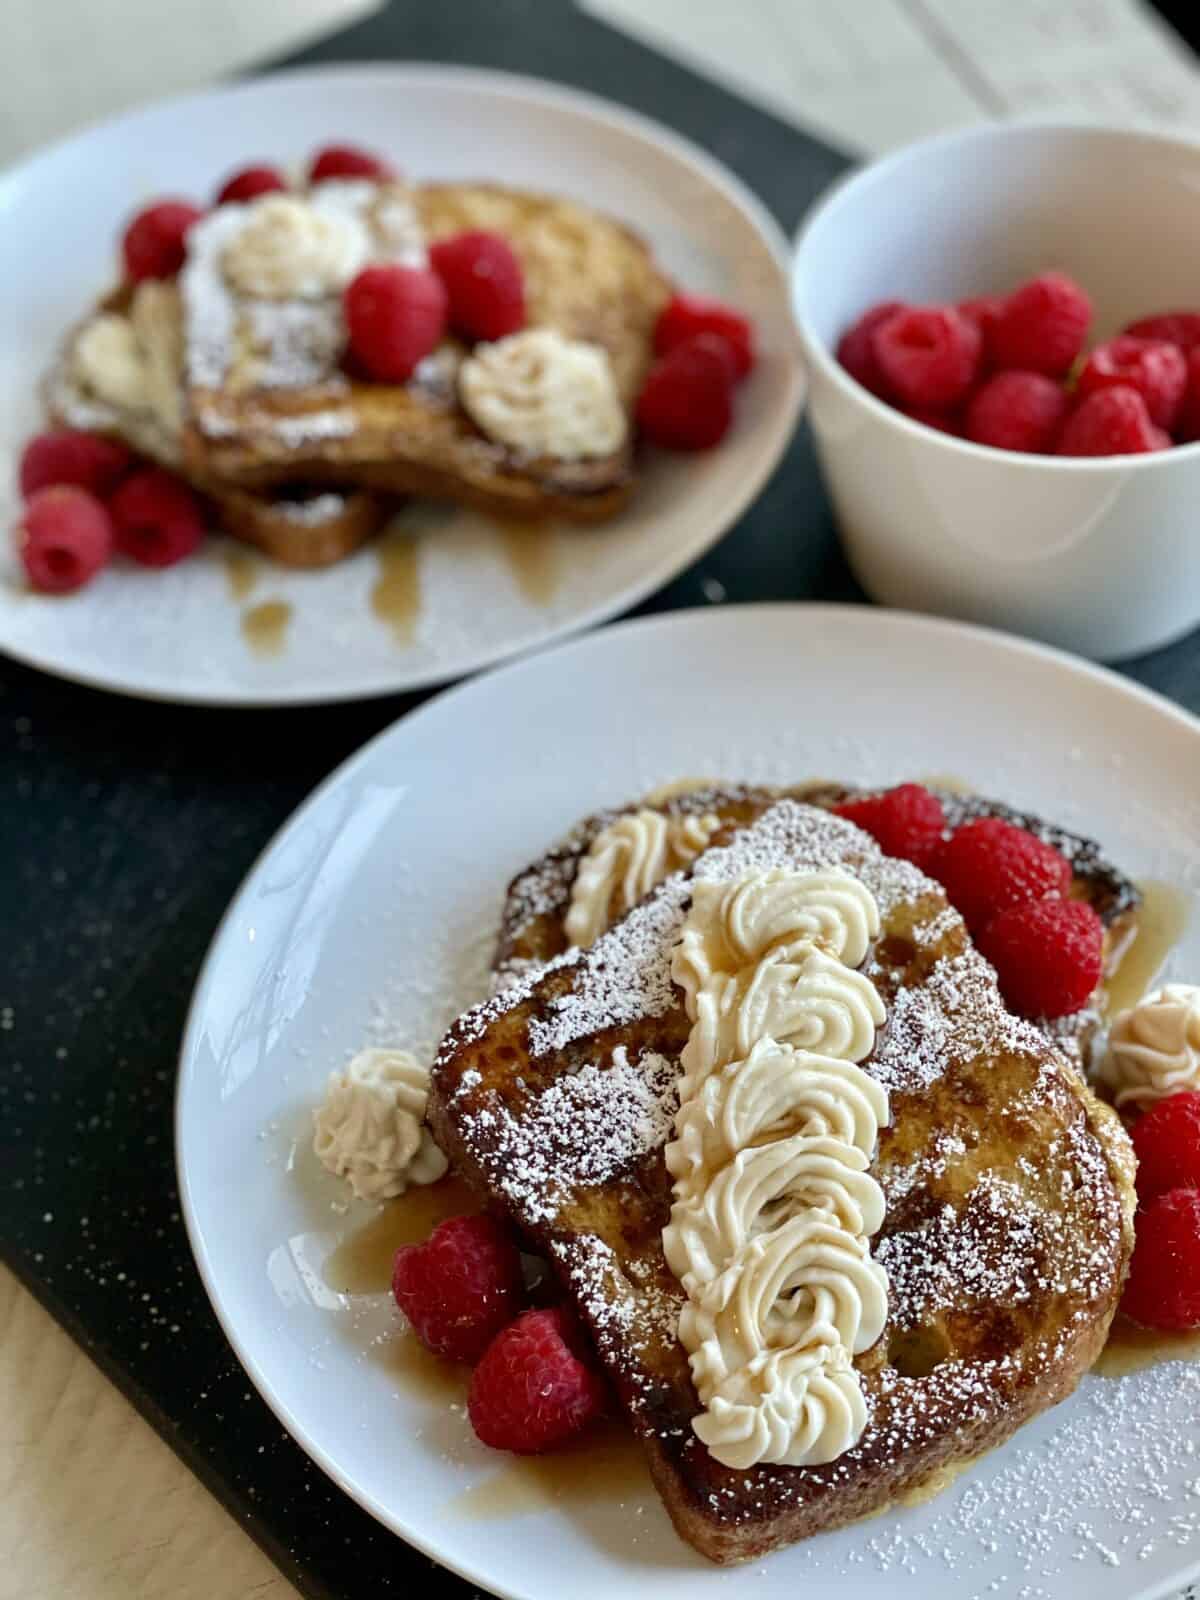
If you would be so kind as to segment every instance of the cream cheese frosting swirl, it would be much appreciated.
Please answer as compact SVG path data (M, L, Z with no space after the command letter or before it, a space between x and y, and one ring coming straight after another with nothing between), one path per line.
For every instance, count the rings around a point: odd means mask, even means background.
M314 1112L314 1151L330 1172L348 1181L357 1199L379 1201L402 1195L411 1183L426 1184L437 1181L447 1171L447 1160L424 1125L430 1074L408 1051L367 1049L356 1055L344 1071L331 1075L323 1104Z
M1099 1076L1113 1090L1116 1107L1121 1110L1142 1110L1179 1090L1200 1088L1200 985L1168 984L1144 996L1136 1005L1119 1013L1114 1020Z
M886 1091L860 1067L886 1014L877 990L856 968L879 931L879 912L870 893L850 873L770 870L724 884L697 882L671 968L693 1025L682 1059L681 1102L665 1161L674 1180L674 1205L663 1239L667 1261L689 1297L678 1326L703 1408L694 1429L716 1459L741 1470L761 1462L808 1466L831 1461L857 1441L867 1422L867 1406L852 1359L878 1340L887 1317L887 1274L870 1256L868 1241L884 1222L884 1198L868 1167L889 1112Z
M564 928L571 944L588 948L615 919L628 911L671 873L687 865L704 850L720 825L719 817L709 813L672 817L647 807L621 816L597 835L577 869Z

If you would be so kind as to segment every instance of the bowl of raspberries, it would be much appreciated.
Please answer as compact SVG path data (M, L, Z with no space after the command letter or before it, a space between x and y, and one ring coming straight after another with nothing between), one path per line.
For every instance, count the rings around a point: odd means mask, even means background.
M1200 535L1192 508L1200 481L1200 146L1127 130L1029 125L976 128L916 144L856 172L817 204L798 236L794 264L794 305L810 374L810 420L849 561L868 593L884 603L1010 628L1096 658L1121 659L1158 647L1200 623Z

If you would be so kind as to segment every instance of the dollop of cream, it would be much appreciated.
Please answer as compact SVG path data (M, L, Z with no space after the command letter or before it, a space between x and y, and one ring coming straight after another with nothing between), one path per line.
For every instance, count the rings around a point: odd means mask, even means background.
M458 385L462 405L486 437L528 456L575 460L609 457L623 445L629 429L607 352L598 346L566 338L550 328L530 328L493 342L480 344L459 368Z
M78 334L72 350L73 376L85 391L121 412L152 415L170 437L177 435L182 425L182 314L176 285L149 279L137 286L127 315L102 312L90 320Z
M887 1273L870 1257L869 1240L884 1222L884 1195L869 1169L880 1129L890 1118L887 1091L861 1067L887 1014L876 989L856 968L879 931L878 908L868 890L846 872L798 873L772 869L724 885L697 881L671 967L693 1025L681 1062L680 1106L665 1161L674 1180L674 1204L663 1237L666 1259L689 1297L678 1326L703 1408L694 1430L716 1459L739 1470L764 1462L801 1466L830 1462L856 1442L867 1424L867 1406L852 1359L877 1341L887 1320Z
M372 249L369 234L362 220L347 210L333 210L296 195L273 193L245 205L245 219L224 248L221 266L228 285L241 294L268 300L320 300L343 289L367 261Z
M331 1075L323 1104L314 1112L314 1150L326 1169L348 1181L357 1199L379 1201L402 1195L410 1184L432 1184L447 1171L447 1161L424 1124L430 1074L406 1051L367 1049L355 1056L345 1070Z
M1200 985L1168 984L1144 996L1136 1005L1117 1014L1110 1029L1107 1049L1100 1064L1099 1077L1113 1092L1114 1104L1121 1110L1142 1110L1176 1091L1200 1088Z
M599 833L578 865L565 922L566 935L573 946L588 947L615 920L626 913L671 873L689 865L704 850L720 826L720 818L711 813L671 817L661 812L646 808L622 816Z

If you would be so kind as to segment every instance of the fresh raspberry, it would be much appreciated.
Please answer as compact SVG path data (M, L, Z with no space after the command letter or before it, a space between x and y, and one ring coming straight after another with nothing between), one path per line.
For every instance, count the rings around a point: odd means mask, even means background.
M203 539L205 524L200 502L184 482L161 468L145 468L134 473L119 487L108 504L113 520L116 548L142 565L157 568L169 567L192 553Z
M1182 1331L1200 1326L1200 1189L1179 1186L1157 1196L1139 1209L1136 1220L1136 1243L1120 1309L1129 1317L1143 1326L1165 1330Z
M929 860L940 842L945 826L944 812L940 800L921 785L907 783L876 794L853 798L835 805L834 811L872 835L886 855L900 858L923 864Z
M19 477L21 493L27 498L40 489L52 485L72 485L84 488L101 498L108 495L131 464L131 454L124 445L101 436L71 429L60 429L36 435L28 442L21 457Z
M637 420L645 435L655 443L671 450L701 451L716 445L724 436L732 421L733 364L727 340L710 334L697 334L675 346L669 353L658 360L647 375L637 405Z
M1057 454L1071 456L1107 456L1151 452L1168 448L1171 443L1170 436L1152 422L1144 400L1137 391L1125 385L1099 390L1082 400L1066 421L1057 446Z
M1024 371L1008 370L995 374L974 395L967 410L966 433L974 442L996 448L1034 453L1048 453L1052 451L1070 408L1070 400L1061 385L1039 373Z
M989 346L991 358L997 368L1036 371L1053 378L1063 378L1083 347L1091 317L1091 302L1085 291L1073 280L1061 272L1047 272L1028 281L1010 295L990 331Z
M717 299L677 292L659 315L654 332L655 353L662 356L692 335L704 333L720 336L728 342L733 353L737 379L748 375L755 363L754 330L749 318Z
M1176 345L1186 353L1200 342L1200 311L1180 311L1154 315L1134 321L1123 330L1124 334L1138 338L1166 341Z
M890 389L875 357L873 337L875 330L900 310L906 309L901 301L887 301L872 307L842 334L836 348L836 356L841 365L864 387L875 396L884 400L892 398Z
M1187 385L1187 363L1183 352L1172 343L1127 336L1121 336L1096 347L1090 354L1078 377L1077 393L1082 398L1118 384L1134 388L1145 401L1152 423L1169 431L1177 417Z
M930 869L974 933L985 927L996 915L1015 905L1069 892L1073 869L1063 855L1032 834L1000 818L986 817L966 822L939 849Z
M367 179L382 182L398 176L393 168L381 159L357 147L346 145L329 145L317 151L310 166L308 180L311 186L329 179Z
M1200 1093L1193 1091L1179 1091L1161 1100L1137 1120L1132 1131L1132 1139L1138 1163L1137 1187L1140 1198L1144 1201L1177 1186L1200 1187Z
M871 335L873 352L888 389L902 405L939 411L950 409L963 400L978 374L981 360L982 340L978 326L951 307L912 307L902 309L876 326Z
M393 1297L423 1344L433 1352L454 1361L477 1362L496 1335L518 1314L525 1294L519 1252L511 1236L490 1216L457 1216L441 1222L422 1244L404 1246L396 1253L392 1281Z
M498 234L477 230L464 232L434 244L430 251L430 264L440 278L448 298L448 320L455 331L468 340L495 340L523 329L526 323L523 269L508 241Z
M468 1413L477 1436L488 1446L527 1455L544 1452L566 1443L603 1411L606 1396L602 1378L588 1360L580 1331L567 1311L560 1307L525 1312L494 1338L475 1371L468 1395Z
M956 437L964 437L964 423L960 412L944 412L916 407L903 409L903 414L911 419L935 430Z
M266 193L286 190L289 186L283 174L277 169L268 165L252 165L238 171L227 180L218 192L216 199L216 205L238 202L246 202Z
M1001 991L1010 1008L1022 1016L1051 1018L1074 1013L1084 1006L1100 982L1102 970L1103 924L1094 909L1084 902L1055 899L1045 899L1014 904L994 917L976 937L977 947L996 970Z
M420 361L436 347L445 332L448 298L440 277L428 269L395 265L365 267L349 284L344 293L344 307L351 351L370 375L379 382L398 383L406 381Z
M179 271L185 260L187 231L204 215L199 209L184 201L167 200L155 204L138 213L127 227L123 239L123 254L127 277L134 282L172 277Z
M109 514L96 498L78 486L53 485L37 490L28 501L16 533L19 554L32 588L43 592L63 594L77 590L91 579L109 559L113 545L113 530Z
M1184 399L1175 426L1175 438L1182 443L1192 442L1200 438L1200 346L1191 350L1186 357L1188 374Z
M1001 295L986 295L969 299L958 303L956 308L961 315L974 323L979 329L983 342L984 364L987 365L990 358L990 345L992 332L1005 306L1005 297Z

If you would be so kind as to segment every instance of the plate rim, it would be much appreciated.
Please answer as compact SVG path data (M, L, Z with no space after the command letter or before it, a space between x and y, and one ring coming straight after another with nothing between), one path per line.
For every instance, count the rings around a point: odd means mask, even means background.
M726 499L726 510L717 527L684 539L635 580L533 637L512 645L483 649L447 667L438 665L373 678L358 687L307 685L295 691L287 684L268 689L182 688L156 678L131 683L85 666L62 666L39 641L15 644L0 636L0 655L64 681L142 701L243 710L355 703L441 686L540 651L605 622L642 603L688 569L727 534L769 484L793 438L807 397L808 382L791 305L791 249L786 233L753 189L734 171L684 135L653 118L600 95L552 80L503 70L432 62L384 62L353 61L266 71L237 82L158 97L59 138L0 171L0 213L17 203L22 185L37 178L39 168L100 134L135 125L144 117L262 93L265 89L328 85L333 80L440 85L458 89L472 87L577 116L659 147L696 173L742 214L772 259L788 336L782 353L790 358L780 405L758 425L755 458Z
M439 716L447 702L458 702L494 688L496 678L510 680L530 671L552 670L559 655L620 647L629 634L732 624L746 625L765 614L828 621L852 617L870 627L894 628L905 634L993 645L1011 656L1037 659L1141 705L1193 737L1200 736L1200 718L1158 693L1108 668L1054 647L998 629L913 612L848 603L791 601L736 604L710 608L684 608L664 614L630 619L508 663L501 668L448 688L390 723L338 764L275 829L246 872L218 922L197 973L179 1048L172 1126L177 1186L189 1247L207 1297L233 1353L264 1402L311 1461L387 1531L443 1567L505 1600L528 1600L528 1592L503 1584L468 1561L462 1563L418 1528L398 1527L396 1518L370 1492L357 1485L280 1400L238 1335L217 1286L183 1155L185 1104L199 1035L227 933L276 848L341 786L372 759L377 749L407 725ZM1139 1600L1148 1600L1186 1586L1200 1574L1200 1555L1162 1586L1139 1592Z

